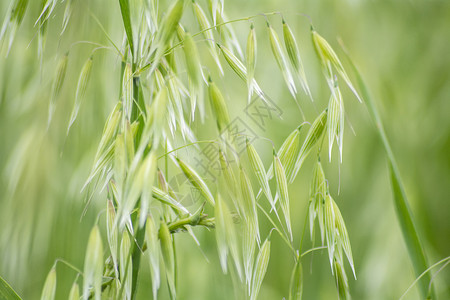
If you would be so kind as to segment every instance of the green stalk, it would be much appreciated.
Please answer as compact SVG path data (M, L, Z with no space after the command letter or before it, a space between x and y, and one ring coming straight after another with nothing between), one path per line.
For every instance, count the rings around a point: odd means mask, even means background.
M420 276L424 271L428 269L428 265L423 247L420 241L406 194L405 189L400 177L400 173L391 147L389 142L382 122L374 101L371 97L368 89L361 75L351 59L341 42L341 45L353 70L356 77L359 89L366 104L370 115L375 124L382 143L387 155L393 195L394 204L397 216L402 232L416 276ZM432 285L431 280L431 276L428 272L421 280L419 284L420 291L423 299L436 299L434 288L427 289Z

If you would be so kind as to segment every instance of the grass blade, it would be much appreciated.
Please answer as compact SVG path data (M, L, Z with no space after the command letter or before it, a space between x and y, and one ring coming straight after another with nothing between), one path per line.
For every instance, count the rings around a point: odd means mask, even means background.
M428 266L424 249L420 241L406 194L406 191L401 179L396 160L388 139L376 105L362 76L356 66L351 59L346 51L344 51L355 75L364 100L368 108L371 117L375 125L387 155L393 193L393 199L396 210L397 216L402 232L416 276L420 276L423 271L427 270ZM422 298L428 297L428 287L431 283L431 276L428 272L423 277L419 284ZM431 291L432 298L434 298L435 291L432 286Z
M405 190L400 179L398 171L395 168L393 163L390 159L388 162L394 203L397 216L403 235L416 275L419 276L422 272L428 268L428 266L423 248L420 242L416 227L413 221L412 213L408 203ZM428 285L431 284L431 276L428 272L419 283L419 287L424 298L428 296Z
M18 295L6 281L0 276L0 297L1 299L10 300L21 300L21 299Z
M129 44L132 56L134 56L134 50L133 33L132 29L130 11L130 7L129 0L119 0L120 8L123 22L125 30L127 37L128 44Z

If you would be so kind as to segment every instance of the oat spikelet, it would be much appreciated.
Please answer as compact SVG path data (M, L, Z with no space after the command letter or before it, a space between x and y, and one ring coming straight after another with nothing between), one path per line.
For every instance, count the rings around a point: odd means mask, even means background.
M338 147L339 147L340 161L342 163L343 138L344 130L344 105L341 93L336 81L334 91L331 95L328 107L327 132L328 130L329 155L329 159L331 162L331 157L334 140L336 140Z
M96 224L91 231L88 242L84 266L83 298L88 299L91 288L93 287L94 294L96 300L101 300L101 288L103 268L103 247L99 228Z
M193 8L196 18L201 30L203 31L203 35L207 41L208 46L215 63L217 66L221 74L223 75L223 69L221 64L219 58L215 42L214 41L214 36L212 30L208 29L212 27L211 26L205 13L201 7L197 2L193 1L192 2Z
M56 274L56 270L54 265L47 276L46 281L45 281L41 297L41 300L51 300L55 299L56 285L57 281ZM3 292L2 295L3 297Z
M313 101L312 95L307 81L306 76L301 58L299 49L295 38L288 24L287 24L283 18L282 22L283 26L283 33L284 41L285 45L291 65L292 65L304 91L310 98Z
M169 231L167 224L163 221L161 221L159 232L159 238L161 245L161 251L163 259L166 272L166 275L168 283L171 296L172 299L176 299L175 275L175 265L174 250L172 242L172 237Z
M297 91L293 80L292 75L288 67L284 53L281 46L280 40L276 32L268 22L267 25L269 32L270 43L272 51L278 65L278 66L282 73L284 79L293 98L296 99L296 95Z
M252 282L250 297L251 300L256 300L261 286L266 273L270 257L270 241L268 237L261 247L257 257Z
M248 98L249 102L252 96L254 87L253 85L256 64L257 48L257 44L256 35L253 23L252 22L247 40L246 55L247 78Z
M333 83L332 73L330 69L330 64L335 68L338 73L344 80L353 93L357 98L361 102L362 102L361 98L351 82L342 64L337 55L328 42L313 29L311 29L312 38L315 49L320 61L323 67L325 75L327 78L331 90L333 93Z
M292 174L289 179L289 183L292 183L299 171L305 159L313 147L321 137L323 133L326 128L327 116L327 110L324 110L316 119L311 126L308 132L304 142L297 156Z

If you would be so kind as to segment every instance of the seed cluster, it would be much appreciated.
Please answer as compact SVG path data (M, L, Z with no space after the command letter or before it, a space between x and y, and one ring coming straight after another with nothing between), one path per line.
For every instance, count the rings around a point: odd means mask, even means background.
M330 90L330 101L315 118L304 137L302 129L309 123L302 122L286 137L280 148L273 145L271 158L267 168L259 150L247 136L229 135L226 139L198 140L195 128L212 117L215 121L219 136L231 125L230 109L221 77L226 75L228 66L246 85L248 103L255 96L269 104L269 98L258 82L258 27L251 23L245 47L241 46L233 28L233 22L253 20L261 16L229 21L223 11L224 1L209 0L208 14L197 1L175 0L163 14L158 0L140 1L118 0L125 34L123 48L114 46L121 61L120 98L107 119L98 146L91 172L83 188L106 189L106 227L107 245L103 245L100 225L94 225L87 243L81 295L83 299L102 299L104 294L115 299L135 299L141 259L145 254L150 264L153 298L157 298L164 273L171 298L177 298L176 280L177 276L175 234L184 231L189 233L198 244L193 227L214 228L221 268L224 273L231 272L236 274L247 298L256 300L270 262L272 232L280 235L294 256L290 288L286 293L290 299L301 299L303 282L301 245L297 247L292 222L292 201L302 201L288 192L310 153L317 153L308 206L311 238L314 244L315 220L318 220L322 246L326 243L331 267L340 298L349 298L349 286L344 264L345 255L356 277L349 238L339 207L330 194L320 159L324 138L328 135L329 161L336 141L342 163L344 122L344 105L337 74L360 99L337 55L328 42L311 28L311 35L314 47ZM313 99L295 35L283 17L281 21L283 42L267 15L265 33L276 64L289 92L300 109L299 120L304 117L297 84L308 98ZM179 150L193 149L197 152L200 144L216 145L220 174L216 185ZM79 75L74 103L67 128L67 135L76 122L86 94L97 54L94 50L83 66ZM48 124L50 125L64 81L70 55L65 53L58 64L49 102ZM9 34L9 48L16 30L22 20L28 1L16 0L0 35L1 41ZM58 4L57 0L45 0L36 23L38 27L39 58L45 49L47 23ZM176 170L199 195L194 203L184 203L168 171ZM56 271L54 266L47 277L41 299L55 299ZM74 4L72 0L66 0L61 35L69 25ZM184 16L194 18L198 27L190 31L182 24ZM70 292L69 299L79 299L80 291L76 280ZM269 233L262 230L260 225L265 218L273 227ZM245 141L245 156L237 151L241 139ZM201 55L203 41L210 56Z

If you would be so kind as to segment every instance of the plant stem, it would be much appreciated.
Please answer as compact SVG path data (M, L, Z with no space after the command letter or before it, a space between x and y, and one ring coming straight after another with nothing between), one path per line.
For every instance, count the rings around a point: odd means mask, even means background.
M348 54L342 42L340 41L344 51L357 79L358 85L371 117L375 124L387 156L390 173L394 204L402 232L416 276L420 276L427 268L427 263L423 247L420 241L406 194L405 189L400 177L400 173L391 147L382 122L374 101L370 95L370 93L360 73ZM428 285L431 284L431 277L428 272L420 282L420 289L423 300L429 296ZM434 288L431 288L431 298L436 300Z

